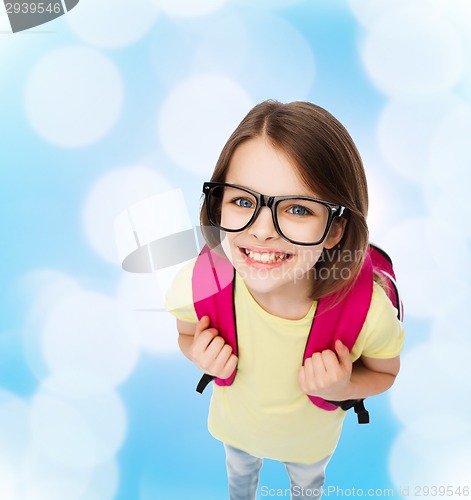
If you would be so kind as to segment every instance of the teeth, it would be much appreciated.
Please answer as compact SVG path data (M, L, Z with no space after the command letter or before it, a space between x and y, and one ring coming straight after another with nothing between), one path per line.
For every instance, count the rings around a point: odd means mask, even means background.
M264 263L269 263L280 262L286 259L288 256L287 254L271 253L261 253L250 251L252 250L245 249L245 253L253 260Z

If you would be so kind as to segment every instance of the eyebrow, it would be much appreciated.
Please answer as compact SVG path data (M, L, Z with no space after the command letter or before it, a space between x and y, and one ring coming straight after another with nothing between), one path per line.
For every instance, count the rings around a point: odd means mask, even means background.
M300 197L304 197L318 199L322 199L319 195L311 193L305 193L303 194L299 193L293 194L289 193L291 194L286 194L266 195L269 196L285 196ZM252 187L237 182L233 182L226 179L224 182L228 184L236 185L237 186L251 190L260 194L262 194L258 190Z

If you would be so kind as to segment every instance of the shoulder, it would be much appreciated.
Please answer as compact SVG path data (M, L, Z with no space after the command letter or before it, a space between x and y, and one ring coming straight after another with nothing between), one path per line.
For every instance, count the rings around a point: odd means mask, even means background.
M197 322L197 316L193 304L192 281L192 276L196 258L194 258L183 265L176 273L165 295L165 308L178 319L189 322Z
M374 281L373 288L373 292L370 306L367 317L367 321L374 321L383 320L389 318L393 318L397 319L398 315L398 311L391 302L382 286L378 283Z
M373 292L370 307L365 321L354 348L355 357L364 356L378 358L391 358L397 356L402 351L404 333L402 324L397 315L397 310L393 305L387 296L384 290L376 281L373 286Z

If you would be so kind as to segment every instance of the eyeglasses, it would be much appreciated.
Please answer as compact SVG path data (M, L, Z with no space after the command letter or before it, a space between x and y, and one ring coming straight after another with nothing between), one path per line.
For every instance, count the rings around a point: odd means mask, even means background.
M255 221L262 207L267 206L271 211L274 225L279 235L289 242L299 245L317 245L324 241L336 217L347 217L348 209L341 205L313 198L301 196L270 196L261 194L244 187L226 183L212 182L205 182L202 187L205 198L207 216L211 224L224 231L231 232L243 231Z

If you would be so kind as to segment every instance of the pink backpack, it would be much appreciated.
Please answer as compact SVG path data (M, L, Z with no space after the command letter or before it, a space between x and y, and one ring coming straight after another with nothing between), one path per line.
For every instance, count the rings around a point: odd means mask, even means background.
M374 270L382 275L387 285L387 295L398 312L398 318L402 321L403 309L395 282L395 276L391 260L385 252L374 245L370 244L362 269L352 289L344 299L335 304L336 295L330 295L319 300L309 334L304 354L303 361L314 353L334 348L335 340L340 339L351 351L364 323L370 306L373 289L373 276ZM192 286L194 306L198 319L208 314L212 325L232 348L234 354L238 355L234 300L235 270L228 259L212 250L206 244L197 258L192 275ZM353 407L357 414L359 423L369 423L369 415L363 404L363 400L327 401L319 397L307 396L315 405L327 411L332 411L340 407L345 411ZM196 390L201 393L211 380L215 379L215 383L221 386L230 386L236 375L237 367L228 379L219 379L207 374L203 375Z

